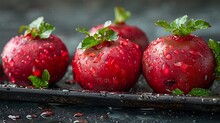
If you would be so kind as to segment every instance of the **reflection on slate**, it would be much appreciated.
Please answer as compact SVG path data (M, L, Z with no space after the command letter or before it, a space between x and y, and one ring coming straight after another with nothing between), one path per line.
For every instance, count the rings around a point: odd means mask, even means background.
M219 22L220 18L219 0L168 0L167 1L161 0L152 1L150 0L141 0L137 1L131 0L94 0L90 1L86 0L55 0L51 1L43 0L15 0L11 1L5 0L0 0L0 49L2 50L3 47L10 38L17 35L17 31L21 25L29 24L34 19L40 16L44 16L46 21L52 24L56 27L55 33L64 41L67 46L71 56L72 56L75 51L78 44L82 39L85 36L76 32L74 28L81 27L85 27L89 29L93 26L103 23L108 20L113 20L114 18L113 8L116 6L122 6L131 11L133 16L126 22L132 25L136 25L146 32L150 40L169 34L161 28L155 26L154 23L156 20L163 19L169 21L186 14L191 18L200 19L204 19L210 23L212 27L208 29L195 32L195 34L203 37L207 40L211 38L219 40L220 26ZM34 123L42 122L51 123L73 123L80 122L84 123L93 122L117 123L126 122L136 123L153 122L157 123L164 122L164 123L171 122L199 122L203 123L210 122L218 123L220 120L220 114L216 112L212 112L186 111L180 110L176 111L167 109L163 110L159 110L152 108L128 108L104 107L97 107L73 105L64 105L52 103L21 102L1 99L0 104L0 122L13 122L15 121L19 123L29 122ZM219 100L217 96L216 100L211 99L206 102L212 105L207 105L207 111L210 107L214 111L219 109ZM214 93L219 94L220 87L216 83L212 88ZM150 91L150 88L142 86L138 89ZM69 85L57 85L60 87L69 88ZM204 109L199 111L203 111L206 109L203 105L196 105ZM133 88L132 92L137 92L136 88ZM95 103L100 103L98 99ZM25 99L29 97L21 97ZM21 90L19 93L23 93ZM40 96L34 98L40 98ZM1 90L2 92L6 90Z

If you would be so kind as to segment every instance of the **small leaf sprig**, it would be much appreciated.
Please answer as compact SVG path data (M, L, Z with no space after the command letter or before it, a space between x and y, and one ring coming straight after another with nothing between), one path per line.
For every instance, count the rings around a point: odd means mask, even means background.
M125 10L124 8L120 7L115 7L114 11L115 13L115 19L114 23L117 24L124 23L129 17L130 19L131 13L130 12Z
M80 47L77 47L83 49L87 49L98 45L104 42L105 41L110 41L108 42L115 41L120 37L118 37L118 33L108 28L111 24L111 21L107 21L107 23L106 21L103 28L98 30L94 35L90 35L90 33L87 29L83 28L76 28L76 31L83 33L87 35L87 37L83 39L83 41L81 43Z
M48 23L44 22L44 17L39 17L28 25L24 25L20 27L19 31L18 31L20 35L25 29L24 35L32 34L30 35L35 38L36 37L40 37L38 38L44 39L48 38L50 35L55 29L55 27Z
M50 75L48 71L49 70L44 70L42 76L42 78L37 78L39 77L31 75L27 78L30 80L31 80L32 84L35 88L48 88L49 85Z
M188 21L186 20L188 20L188 16L186 15L183 16L178 18L173 21L169 24L167 21L161 20L157 21L155 24L158 26L162 27L167 31L173 34L173 35L182 36L186 36L199 29L207 29L207 28L212 26L207 22L203 20L196 20L192 19Z
M220 80L220 42L218 41L212 40L214 39L209 39L208 44L209 48L213 51L215 58L216 63L216 67L215 72L216 80Z
M211 95L211 91L207 89L199 88L194 88L186 95L195 96L210 96ZM172 93L172 94L177 95L184 95L184 92L181 90L177 88L173 90Z

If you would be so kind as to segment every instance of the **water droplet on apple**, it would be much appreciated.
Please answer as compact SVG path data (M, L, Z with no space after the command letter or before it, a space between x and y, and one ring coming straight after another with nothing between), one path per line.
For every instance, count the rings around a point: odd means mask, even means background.
M90 69L90 70L92 74L95 74L95 70L92 66Z
M173 66L181 67L181 68L185 73L186 71L186 69L190 66L188 65L183 62L177 62L173 64L175 65Z
M93 62L96 63L97 63L101 60L101 56L102 57L104 53L101 52L95 57Z
M124 54L124 51L123 50L119 50L120 53L123 54Z
M208 79L208 75L205 75L204 80L207 80Z
M174 52L173 50L174 54L178 55L179 54L178 50L174 50Z
M189 53L195 56L198 56L203 57L203 55L199 52L194 51L190 50Z
M123 40L122 42L121 40L121 44L124 46L127 46L128 42L128 41Z
M167 53L165 57L167 60L171 60L172 59L172 55L168 53L168 55Z
M165 74L169 74L170 71L170 67L167 63L163 63L162 68L162 69Z
M11 57L10 59L9 57L8 62L11 67L13 67L15 62L14 61Z
M41 73L41 71L34 66L33 65L32 72L34 76L39 76Z

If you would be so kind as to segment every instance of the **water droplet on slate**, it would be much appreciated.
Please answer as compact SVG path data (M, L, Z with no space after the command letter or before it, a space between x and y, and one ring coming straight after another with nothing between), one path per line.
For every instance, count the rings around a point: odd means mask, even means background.
M84 119L79 119L77 120L76 120L72 123L88 123L88 121Z
M74 117L82 117L84 115L82 113L78 112L79 113L76 113L75 112Z
M15 120L20 119L20 116L18 115L8 115L8 119L9 117L10 119Z
M26 118L32 120L30 119L37 118L37 115L33 114L29 115L26 115Z
M53 113L55 112L49 111L45 111L40 114L41 116L41 117L45 118L43 117L49 117L55 114Z

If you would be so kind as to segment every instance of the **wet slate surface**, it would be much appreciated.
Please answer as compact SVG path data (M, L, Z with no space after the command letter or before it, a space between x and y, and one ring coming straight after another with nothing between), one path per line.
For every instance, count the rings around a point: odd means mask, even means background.
M85 27L90 28L90 27L106 21L107 20L113 20L114 17L112 9L116 6L120 5L131 11L133 14L132 18L128 22L129 24L138 26L146 32L150 41L158 37L168 34L162 29L154 26L154 22L159 19L165 19L169 21L186 14L191 18L202 18L211 23L212 28L206 30L198 31L195 34L202 36L207 40L211 38L218 40L220 39L219 31L220 11L219 7L220 1L218 0L178 0L180 1L172 0L154 0L156 1L146 0L135 1L131 0L114 0L110 1L106 0L95 0L91 1L83 0L53 0L53 2L44 0L32 0L31 2L28 0L15 0L11 1L5 0L0 0L0 48L1 50L8 40L13 36L17 34L17 31L20 25L28 24L34 19L40 16L44 16L47 21L55 25L56 29L55 33L66 43L71 56L72 56L78 44L84 36L73 30L77 27ZM23 123L36 123L40 122L51 123L76 123L80 122L87 123L87 122L122 123L128 122L135 123L166 123L177 122L181 123L190 122L195 123L199 122L204 123L210 122L217 123L220 121L220 114L215 112L183 111L179 110L177 111L166 109L168 110L157 110L150 108L127 108L103 107L71 105L61 105L46 103L41 103L1 100L0 103L0 122L10 123L14 122ZM42 117L41 114L46 111L52 116ZM30 115L38 117L30 119ZM84 116L79 116L80 112Z

